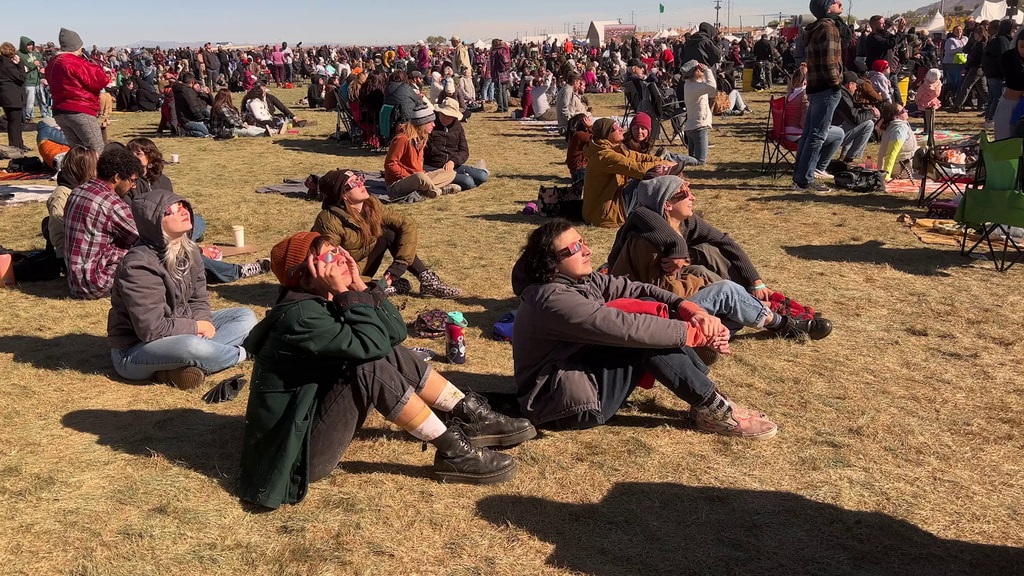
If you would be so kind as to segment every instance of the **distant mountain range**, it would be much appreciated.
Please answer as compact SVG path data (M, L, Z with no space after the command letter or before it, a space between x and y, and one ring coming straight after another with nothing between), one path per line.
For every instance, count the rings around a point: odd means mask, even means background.
M964 12L971 13L980 5L985 1L983 0L947 0L943 2L935 2L917 9L913 11L917 14L930 16L940 9L940 4L944 15L953 13L956 6L962 6Z

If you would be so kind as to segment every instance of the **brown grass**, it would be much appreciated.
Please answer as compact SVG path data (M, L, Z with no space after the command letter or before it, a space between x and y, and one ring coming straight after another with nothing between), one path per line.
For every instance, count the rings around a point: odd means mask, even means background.
M685 405L662 389L638 392L616 424L591 431L550 433L513 451L521 466L516 481L490 488L441 485L425 478L433 455L376 416L331 477L312 486L306 502L268 514L252 512L233 495L246 393L230 404L208 407L194 394L157 386L133 386L113 379L104 338L108 303L71 301L61 281L0 290L0 518L0 572L10 574L532 574L831 573L847 574L1020 573L1024 568L1022 437L1021 327L1024 323L1019 268L1003 275L948 248L923 245L894 221L900 212L920 213L903 195L791 194L786 177L776 181L757 176L766 97L752 97L757 115L717 121L708 168L690 173L701 210L745 246L771 286L824 311L837 326L831 338L810 344L743 335L712 375L734 399L766 411L782 429L774 441L754 444L700 435L679 424ZM511 349L486 337L492 322L516 305L507 279L518 248L540 218L518 214L540 184L566 176L562 142L494 114L484 114L467 123L473 159L486 158L494 180L476 191L400 208L420 221L423 260L471 296L458 304L472 324L468 364L449 370L458 385L507 390L511 385ZM223 142L159 138L161 150L182 155L166 172L210 223L207 239L229 243L231 224L245 224L247 241L263 247L312 224L317 204L254 192L255 187L337 167L379 170L383 160L324 139L334 128L334 114L308 113L320 123L296 136ZM41 247L38 224L46 209L41 205L0 209L0 241L13 249ZM271 276L211 288L215 307L250 305L261 315L276 293ZM111 136L121 139L154 131L157 114L117 114ZM587 228L583 233L599 255L608 253L613 232ZM399 297L406 317L446 302ZM616 110L622 100L616 95L595 98L600 113ZM941 125L975 120L939 114ZM296 90L282 93L289 105L303 95Z

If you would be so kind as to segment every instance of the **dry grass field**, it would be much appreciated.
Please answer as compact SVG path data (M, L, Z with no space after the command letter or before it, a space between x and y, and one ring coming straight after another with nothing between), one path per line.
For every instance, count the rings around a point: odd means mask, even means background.
M639 391L611 425L583 432L550 432L512 451L520 465L516 480L493 488L438 484L428 478L433 453L375 415L330 478L312 486L306 501L268 514L245 506L234 494L247 389L232 403L208 407L199 392L125 383L114 377L104 336L108 301L70 301L63 280L0 292L0 574L136 575L143 574L447 574L456 575L587 574L599 576L701 574L1024 574L1023 382L1024 268L997 274L990 263L962 258L954 248L922 244L895 220L899 214L924 215L905 194L791 193L786 176L776 181L758 176L767 95L755 95L753 116L715 120L709 166L689 172L700 211L743 243L771 287L823 310L836 326L830 339L802 343L743 333L712 373L725 393L774 417L781 431L770 443L750 443L695 433L681 419L687 406L663 389ZM512 391L512 348L487 338L492 322L517 306L508 278L526 234L544 219L519 213L541 184L566 179L563 142L496 114L480 114L467 124L472 160L485 157L493 180L478 190L399 208L420 222L422 259L468 295L456 303L409 297L397 298L407 319L428 308L462 309L471 325L466 365L442 368L460 387ZM261 256L287 234L309 229L320 205L299 199L253 193L257 187L338 167L379 170L384 159L325 139L334 130L334 114L296 109L319 124L297 135L228 141L156 138L162 150L182 157L166 173L209 223L207 241L230 243L232 224L245 225L247 242L262 247ZM276 294L274 278L268 275L210 288L214 307L250 306L261 318ZM18 250L42 247L39 226L45 206L0 208L0 244ZM110 131L115 140L154 134L158 113L117 114ZM583 228L598 262L611 246L613 231ZM620 95L594 97L598 113L617 113ZM938 115L942 128L978 122L974 115ZM298 89L280 94L289 106L305 94Z

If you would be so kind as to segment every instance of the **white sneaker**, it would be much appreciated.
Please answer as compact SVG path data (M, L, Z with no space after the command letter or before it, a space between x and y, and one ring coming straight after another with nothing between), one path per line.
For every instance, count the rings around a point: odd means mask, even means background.
M814 170L814 178L817 180L823 180L834 181L834 177L833 175L821 170Z

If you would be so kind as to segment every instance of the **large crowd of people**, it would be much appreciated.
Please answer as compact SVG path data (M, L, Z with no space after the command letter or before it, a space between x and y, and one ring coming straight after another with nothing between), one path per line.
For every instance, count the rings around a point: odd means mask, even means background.
M614 39L599 48L580 42L507 43L497 38L483 50L452 36L448 44L380 47L274 46L86 50L78 33L61 28L57 44L37 45L29 38L0 45L0 101L7 120L9 145L27 152L20 130L40 110L38 151L58 173L43 228L73 298L111 298L107 332L113 369L126 380L163 382L183 389L200 387L210 375L252 358L255 362L242 448L241 497L270 508L302 500L309 484L331 473L372 407L413 436L436 447L435 475L443 480L477 483L501 482L516 474L512 456L490 449L529 441L538 427L587 428L608 422L637 386L653 378L687 403L696 429L737 438L769 439L779 431L773 420L728 398L710 377L708 366L730 350L730 339L746 327L790 338L825 339L834 327L820 314L797 314L737 242L694 211L697 191L683 176L687 168L707 163L715 115L752 113L736 86L738 68L752 67L757 88L785 85L786 137L797 144L793 188L822 191L834 156L848 165L863 158L873 136L880 139L878 156L888 177L918 148L908 117L926 108L962 109L971 101L999 138L1019 133L1011 119L1024 92L1024 40L1009 21L973 24L938 41L876 15L857 33L845 23L840 0L810 0L813 16L797 44L781 37L729 42L708 22L677 40ZM475 190L492 177L484 162L472 164L464 123L490 103L498 113L511 113L518 98L517 116L559 125L567 142L566 167L582 198L578 216L589 225L618 229L606 267L595 267L582 230L563 218L548 221L529 234L510 279L520 303L511 343L521 419L498 414L481 396L463 393L405 345L406 324L389 298L411 293L410 271L424 296L459 299L463 292L440 278L419 248L419 226L397 203ZM157 144L148 138L109 143L105 132L110 106L128 112L161 110L160 128L178 136L224 138L279 135L297 116L270 90L308 81L306 106L334 110L351 120L351 141L382 152L386 199L369 193L362 173L332 169L316 183L322 209L309 228L278 242L268 257L242 266L225 263L200 246L205 222L188 198L175 193ZM247 307L212 311L206 285L272 272L281 285L278 301L261 321ZM594 117L588 94L622 91L630 118ZM655 146L664 129L679 136L687 154ZM910 93L901 92L899 70L913 70ZM232 93L245 93L238 107Z

